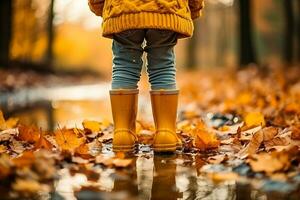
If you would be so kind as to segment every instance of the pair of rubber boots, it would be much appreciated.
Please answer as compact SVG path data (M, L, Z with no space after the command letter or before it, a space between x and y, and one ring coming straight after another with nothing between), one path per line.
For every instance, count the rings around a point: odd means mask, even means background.
M182 145L181 141L176 134L176 120L177 114L178 94L178 90L157 90L157 91L150 91L153 116L156 130L153 141L153 148L155 152L173 152ZM136 130L136 118L138 107L138 90L110 90L111 105L114 124L113 151L122 151L124 152L133 151L138 141Z

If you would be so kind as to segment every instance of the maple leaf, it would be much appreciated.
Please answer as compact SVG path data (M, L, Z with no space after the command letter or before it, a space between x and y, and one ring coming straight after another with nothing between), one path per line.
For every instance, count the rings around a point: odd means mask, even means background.
M19 133L17 137L19 140L26 141L30 143L34 143L38 142L40 133L40 129L38 127L31 125L32 126L19 125L18 128Z
M55 131L55 139L57 143L61 150L64 150L74 152L75 149L85 142L85 139L82 137L78 137L76 133L75 133L73 129L69 129L63 128L64 129L59 129Z
M3 115L3 113L0 109L0 131L3 130L14 128L16 127L19 121L19 119L15 118L10 118L6 121Z

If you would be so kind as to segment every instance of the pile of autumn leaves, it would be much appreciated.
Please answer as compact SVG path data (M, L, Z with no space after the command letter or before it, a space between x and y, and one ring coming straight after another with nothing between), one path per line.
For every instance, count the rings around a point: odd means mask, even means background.
M212 165L220 165L225 166L232 170L223 170L227 173L221 173L211 170L209 165L202 168L202 172L206 172L216 181L232 179L236 180L244 176L249 176L248 178L253 179L256 173L265 178L271 180L285 182L289 181L295 177L300 177L300 68L293 68L273 70L266 73L260 71L256 68L250 68L239 72L233 71L215 71L212 73L202 72L199 74L189 74L189 81L181 83L183 86L181 96L186 102L181 115L182 120L179 122L178 127L181 131L183 136L190 132L194 134L197 148L207 153L207 149L215 149L215 155L209 156L206 161ZM223 114L230 113L240 119L234 122L224 123L214 127L208 127L198 120L201 115L203 119L208 118L208 124L214 124L209 122L209 116L215 113ZM206 118L202 113L208 113ZM188 131L193 126L194 130Z
M201 171L208 174L213 180L218 181L232 179L237 180L243 175L232 170L220 173L211 172L207 166L214 165L222 165L233 169L242 165L248 166L251 173L263 173L265 177L276 180L286 181L300 173L300 80L296 78L297 72L289 71L278 71L264 76L257 70L250 69L239 72L230 72L212 73L205 72L188 74L189 78L181 79L190 81L181 83L181 98L183 102L177 127L177 133L183 142L182 153L197 153L203 156L206 164ZM83 129L75 128L59 128L52 133L46 132L34 126L27 126L19 124L17 119L4 119L0 112L0 171L1 187L12 188L10 195L29 194L37 191L52 192L51 184L57 175L57 169L65 167L60 163L65 162L80 164L97 164L107 167L119 168L132 166L132 158L125 158L123 154L118 154L114 157L106 157L99 153L104 144L112 142L112 125L93 121L83 121ZM151 145L154 133L153 125L141 122L137 122L139 142L147 145ZM208 126L210 119L204 113L224 115L230 113L240 120L223 123L217 126Z
M100 154L103 143L111 142L112 138L112 129L111 125L104 127L101 123L94 121L84 121L83 124L84 129L73 128L69 129L65 128L59 128L52 133L43 131L35 126L27 126L18 124L18 119L12 118L5 120L0 110L0 177L1 181L0 188L0 193L3 194L9 190L8 197L28 197L42 193L48 193L54 190L53 185L54 181L57 177L57 169L66 167L62 163L72 163L82 165L90 163L99 164L108 167L114 167L118 168L127 167L132 164L132 159L125 158L124 154L117 154L113 157L106 157Z

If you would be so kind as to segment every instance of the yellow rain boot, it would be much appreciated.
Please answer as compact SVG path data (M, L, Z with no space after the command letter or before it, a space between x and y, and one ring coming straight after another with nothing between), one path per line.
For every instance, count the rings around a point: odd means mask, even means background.
M155 152L174 152L178 146L181 146L181 140L177 137L176 130L177 104L178 106L178 90L156 90L150 92L151 96L152 109L154 120L156 131L153 142L153 147Z
M113 151L122 151L126 152L134 150L135 145L137 141L136 128L136 117L137 113L138 95L138 90L121 89L119 90L110 90L110 94L112 113L114 124L113 147Z

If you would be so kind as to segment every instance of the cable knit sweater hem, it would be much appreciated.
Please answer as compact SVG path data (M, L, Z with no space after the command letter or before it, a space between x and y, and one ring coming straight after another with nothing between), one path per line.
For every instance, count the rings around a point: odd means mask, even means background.
M191 18L187 19L174 14L151 12L142 12L138 13L123 14L119 16L108 18L103 21L102 26L103 31L102 34L104 37L111 38L113 37L113 34L121 32L130 29L136 29L151 28L156 29L171 30L175 32L179 33L178 38L184 38L191 37L193 33L193 22Z

